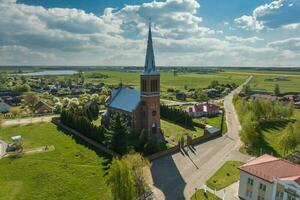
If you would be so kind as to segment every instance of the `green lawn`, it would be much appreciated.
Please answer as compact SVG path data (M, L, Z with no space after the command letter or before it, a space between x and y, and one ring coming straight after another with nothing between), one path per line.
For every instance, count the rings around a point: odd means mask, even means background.
M0 160L0 199L17 200L39 200L43 199L52 200L60 199L69 200L80 199L84 200L109 199L110 195L109 189L106 185L103 176L104 176L103 163L107 161L105 157L99 153L98 154L77 142L69 136L58 130L56 126L50 123L42 123L31 125L7 127L0 129L0 136L9 141L11 136L16 135L22 135L25 150L46 145L54 145L55 150L50 152L27 155L16 158L5 158Z
M191 198L191 200L222 200L213 194L207 191L206 194L203 189L199 189L201 190L197 190L196 193L195 192Z
M220 190L230 185L239 180L239 171L238 167L242 165L243 163L244 162L236 161L227 161L214 175L207 180L207 186L214 190L214 189L219 190Z
M215 117L205 117L194 119L195 122L207 124L215 127L221 129L221 124L222 116L221 114ZM224 118L223 129L223 134L227 132L227 129L226 118Z
M192 134L193 138L196 138L204 135L204 129L194 126L194 128L192 129L186 129L185 127L178 124L173 123L169 121L163 120L161 120L161 126L164 132L164 135L170 138L173 142L177 143L179 139L183 136L187 134Z

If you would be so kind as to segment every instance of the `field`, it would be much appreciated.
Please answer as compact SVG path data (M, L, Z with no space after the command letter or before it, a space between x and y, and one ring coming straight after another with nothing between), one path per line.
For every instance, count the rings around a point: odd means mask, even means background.
M291 72L261 71L255 71L237 70L233 71L229 70L224 72L225 73L237 75L253 75L253 78L250 83L250 86L252 89L260 91L273 92L276 84L279 84L281 93L292 92L300 92L300 73L298 72ZM276 78L281 78L281 80L276 80Z
M227 161L212 177L211 176L207 182L207 186L214 190L214 189L219 190L220 190L230 185L239 180L239 171L238 167L242 165L243 163L244 162L236 161Z
M5 158L0 160L0 199L17 200L26 200L24 199L37 200L44 199L51 200L62 199L66 200L81 199L91 200L100 199L110 199L109 189L106 185L103 177L104 175L103 165L107 160L104 155L98 154L84 146L78 143L72 138L61 131L54 125L50 123L42 123L33 125L6 127L1 129L0 134L5 140L10 141L10 137L14 135L22 135L25 150L52 144L56 149L50 152L38 153L12 158Z
M224 72L207 74L185 73L179 73L175 77L172 72L161 72L161 91L165 91L169 88L173 88L181 90L184 90L185 84L188 89L193 88L204 88L208 86L212 80L217 80L221 83L225 84L228 83L234 83L239 84L245 81L247 75L233 75L229 73L222 73ZM104 70L98 70L96 71L89 71L85 72L86 77L88 82L103 82L110 85L117 85L121 82L127 85L132 86L139 89L140 79L140 72L124 72ZM98 75L97 74L107 75L109 78L104 78L99 80L99 78L92 78Z

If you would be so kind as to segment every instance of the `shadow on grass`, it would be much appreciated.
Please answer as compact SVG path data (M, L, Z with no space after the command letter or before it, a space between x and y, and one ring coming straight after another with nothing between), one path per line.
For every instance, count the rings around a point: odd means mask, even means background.
M73 134L62 128L58 126L57 125L57 130L64 133L65 134L72 137L76 143L82 145L95 152L99 157L103 157L107 159L105 159L107 163L104 163L104 165L108 164L111 161L112 158L113 157L108 154L104 152L100 149L89 143L80 138L80 137Z
M175 124L185 129L191 130L192 131L196 131L195 125L196 127L198 124L199 123L193 122L194 125L192 126L186 126L180 123L176 122L163 118L162 117L163 120L173 124Z
M251 148L247 148L243 147L242 150L243 151L244 151L251 155L259 156L266 153L268 154L272 154L275 156L280 156L279 152L271 146L270 145L267 141L265 135L264 136L263 132L269 132L273 131L275 132L281 130L282 130L286 127L289 122L293 122L293 120L287 120L283 119L281 120L277 120L267 121L261 122L259 134L259 139L257 143L252 147Z

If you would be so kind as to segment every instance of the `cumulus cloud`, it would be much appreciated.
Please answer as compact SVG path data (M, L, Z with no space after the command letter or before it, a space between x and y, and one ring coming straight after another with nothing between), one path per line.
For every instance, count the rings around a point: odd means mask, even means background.
M271 48L275 48L279 50L288 50L292 52L296 52L300 53L300 37L296 38L291 38L283 40L281 40L269 43L268 46L273 47Z
M298 49L283 50L283 44L276 46L276 42L259 48L254 46L259 42L265 42L261 37L239 37L234 35L222 36L222 30L216 31L202 25L203 20L199 12L200 4L195 0L177 0L155 1L138 5L125 5L122 9L106 8L102 15L96 15L79 9L53 8L47 9L41 6L31 6L17 3L13 0L0 0L0 64L26 65L31 64L41 64L50 65L54 64L67 65L142 65L144 61L148 18L152 17L154 46L158 65L239 65L251 66L258 65L279 65L283 64L294 65L298 62L296 57ZM248 25L258 27L266 25L249 16L243 18L248 21ZM291 52L292 58L287 56L287 51ZM275 57L279 59L270 59Z
M248 16L249 15L244 15L234 20L236 24L242 28L249 29L260 30L264 28L270 28L272 29L292 25L290 24L300 23L300 0L276 0L268 4L262 5L253 10L252 15Z

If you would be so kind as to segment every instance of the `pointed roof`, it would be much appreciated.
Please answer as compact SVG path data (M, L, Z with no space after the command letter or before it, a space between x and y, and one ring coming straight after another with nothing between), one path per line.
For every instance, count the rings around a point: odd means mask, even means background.
M145 63L144 70L143 74L158 74L155 67L155 61L153 47L152 37L151 26L151 21L149 21L149 31L148 36L147 47Z

